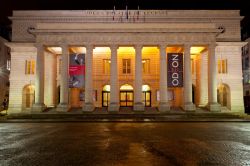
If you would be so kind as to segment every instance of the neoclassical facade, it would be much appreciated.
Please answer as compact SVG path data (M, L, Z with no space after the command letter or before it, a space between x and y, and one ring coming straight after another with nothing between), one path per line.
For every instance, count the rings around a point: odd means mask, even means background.
M180 108L184 111L195 111L201 108L214 112L222 111L237 112L244 112L243 97L241 59L241 48L245 43L240 40L240 23L241 17L238 10L128 10L86 10L82 11L13 11L12 22L12 41L5 44L11 48L11 60L9 113L19 113L29 111L41 112L47 107L55 107L57 111L70 111L74 108L80 108L84 111L92 111L98 107L107 107L108 112L119 111L119 107L132 107L134 111L143 111L147 107L154 107L163 112Z

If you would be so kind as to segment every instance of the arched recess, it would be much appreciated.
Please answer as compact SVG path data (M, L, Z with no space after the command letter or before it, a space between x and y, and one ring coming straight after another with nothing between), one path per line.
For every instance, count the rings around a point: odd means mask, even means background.
M22 98L22 106L24 109L31 108L34 102L35 98L35 86L30 84L26 85L25 85L23 89Z
M230 111L231 107L231 100L230 87L226 84L223 83L219 85L217 89L217 100L219 104L221 104L222 107L225 107L229 109Z

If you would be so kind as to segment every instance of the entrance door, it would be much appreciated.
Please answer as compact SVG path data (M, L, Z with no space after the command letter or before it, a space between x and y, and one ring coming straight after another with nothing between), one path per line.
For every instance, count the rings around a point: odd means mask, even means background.
M142 100L146 108L147 107L151 107L151 91L143 91L143 93Z
M133 106L133 91L120 91L120 106L123 107L128 107Z
M102 107L108 107L109 106L110 98L110 92L108 91L102 91Z

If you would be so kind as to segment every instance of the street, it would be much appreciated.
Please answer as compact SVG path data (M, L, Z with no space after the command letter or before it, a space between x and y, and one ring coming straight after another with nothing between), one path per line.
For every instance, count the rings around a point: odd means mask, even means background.
M63 122L59 123L0 123L0 165L14 166L18 165L33 166L79 165L92 165L115 166L132 165L136 166L161 165L184 165L188 166L197 165L216 165L229 166L250 165L250 124L246 122L191 122L145 123L133 123L129 122L119 123L113 123L109 122L105 123Z

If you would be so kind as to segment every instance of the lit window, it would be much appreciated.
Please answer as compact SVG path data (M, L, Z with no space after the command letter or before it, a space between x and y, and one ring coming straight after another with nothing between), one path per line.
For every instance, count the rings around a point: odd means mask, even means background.
M10 71L11 65L10 60L7 60L6 69Z
M220 59L222 60L218 60L218 73L222 73L223 74L227 73L227 60L225 59Z
M103 59L103 68L104 74L110 74L110 66L111 62L110 59Z
M25 70L25 74L31 74L31 75L35 74L35 61L33 60L26 60L26 62L25 67L26 65Z
M142 61L143 73L146 74L150 73L150 59L143 59Z
M122 67L123 71L123 74L130 74L131 72L131 60L129 59L122 59L123 69Z

